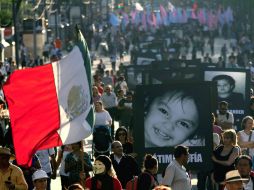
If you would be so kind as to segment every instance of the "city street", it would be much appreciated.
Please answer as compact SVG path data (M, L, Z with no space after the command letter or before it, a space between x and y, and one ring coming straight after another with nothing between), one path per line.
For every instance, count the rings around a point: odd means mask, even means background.
M213 62L216 62L219 56L220 56L220 52L221 48L225 42L227 45L227 47L229 47L230 41L218 38L216 39L215 40L215 54L213 57ZM103 61L106 66L106 69L112 70L111 69L110 59L108 57L100 56L97 55L97 59L94 62L93 66L92 73L94 73L96 69L99 62L99 60L101 57ZM86 140L85 138L85 143L84 150L90 155L92 155L92 135L90 135ZM57 179L51 181L51 186L52 190L61 190L61 184L60 180L59 173L58 174ZM197 180L196 175L194 172L192 175L191 173L192 180L193 190L196 190L197 188ZM130 56L128 55L126 56L125 57L125 63L123 64L127 65L129 64ZM210 53L210 50L206 45L205 50L205 54L206 52ZM201 58L201 56L200 51L197 55L197 58ZM118 126L118 122L115 122L116 130ZM118 59L116 68L118 68L119 63L119 59ZM192 57L191 56L190 52L188 55L188 58ZM161 176L159 174L158 178L160 179ZM231 53L230 51L227 53Z

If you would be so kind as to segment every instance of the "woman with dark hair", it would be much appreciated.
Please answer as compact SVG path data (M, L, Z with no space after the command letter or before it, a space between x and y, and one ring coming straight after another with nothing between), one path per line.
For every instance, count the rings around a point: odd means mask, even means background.
M111 159L107 156L103 155L99 155L95 160L93 168L94 176L94 177L86 179L85 183L85 187L91 190L122 190L122 187L120 182L116 177L116 175L114 169L113 170Z
M101 101L97 101L96 103L95 101L95 126L108 126L110 130L112 123L112 119L108 111L104 109L103 104Z
M158 161L156 158L149 154L147 154L144 158L143 167L143 171L138 177L137 185L137 189L148 190L155 188L158 184L159 186L158 179L157 181L156 175L158 171Z
M214 164L214 168L212 176L212 178L216 183L219 187L219 190L223 190L223 185L220 184L225 180L225 175L228 171L233 170L234 170L234 162L236 158L240 155L240 148L237 144L237 136L235 130L231 129L227 129L229 130L225 130L223 134L222 133L223 144L217 147L213 152L212 161L213 159Z
M82 141L81 141L71 144L72 152L67 155L65 159L65 173L69 173L68 179L69 184L79 183L83 183L81 182L88 177L89 177L89 171L92 171L92 166L91 161L89 155L85 152L82 151Z
M119 127L116 131L115 135L115 139L116 141L120 141L123 147L123 151L124 153L132 156L135 157L137 156L137 154L133 152L133 145L130 141L129 143L128 137L128 133L126 128L122 126L123 127Z
M201 126L204 117L202 116L201 103L202 101L198 100L197 92L193 92L196 90L190 89L174 89L170 90L166 89L168 90L163 90L156 94L152 94L148 97L147 102L145 106L144 129L145 139L145 147L160 147L175 146L181 144L188 146L204 146L204 139L199 138L203 136L202 134L202 130L198 130L199 126Z

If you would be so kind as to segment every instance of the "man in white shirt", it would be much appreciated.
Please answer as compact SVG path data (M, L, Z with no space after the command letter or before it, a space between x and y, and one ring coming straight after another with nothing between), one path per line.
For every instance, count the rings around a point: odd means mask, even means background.
M234 121L234 117L232 113L228 111L228 103L225 101L221 101L219 104L219 110L217 114L216 115L216 124L220 126L224 130L228 129L232 129L233 127Z
M163 177L162 184L168 186L172 188L172 190L191 190L191 180L188 174L184 165L187 165L188 159L188 155L189 155L188 151L188 147L179 145L179 146L176 147L174 151L174 155L175 159L170 163L166 169L164 179Z

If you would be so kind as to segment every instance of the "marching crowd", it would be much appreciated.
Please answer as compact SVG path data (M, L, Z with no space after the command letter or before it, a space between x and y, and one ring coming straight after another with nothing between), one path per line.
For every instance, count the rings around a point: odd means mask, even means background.
M188 147L179 145L174 148L174 160L165 168L160 182L157 178L158 168L158 159L150 154L145 155L141 167L136 160L140 153L133 151L134 138L133 140L133 109L132 105L134 92L130 91L124 76L123 64L125 52L130 52L134 56L138 43L142 40L142 36L137 36L138 32L127 28L124 35L118 38L119 45L116 49L116 43L109 41L113 39L109 32L108 43L113 51L109 51L112 70L107 70L102 58L93 77L92 95L95 108L94 145L92 157L84 150L82 141L60 147L37 151L32 160L32 164L28 169L17 165L12 145L8 148L3 146L10 144L10 134L4 134L0 127L0 171L0 190L50 190L51 179L55 180L59 170L62 190L78 190L86 189L97 190L113 190L130 189L147 190L156 189L191 190L191 177L186 168L188 161ZM232 106L229 98L222 97L227 93L222 90L228 88L231 100L234 86L231 77L223 78L216 78L214 80L223 82L217 92L222 91L217 113L212 113L213 137L214 148L212 159L214 168L210 171L203 169L197 172L197 190L213 189L218 190L250 190L254 189L253 159L254 155L254 134L253 130L254 120L254 96L250 97L249 114L244 117L241 122L241 130L236 130L234 126L234 113L230 112L228 105ZM231 43L232 53L228 58L229 46L223 45L216 67L221 68L249 68L253 55L253 42L246 32L247 26L242 26L239 33L233 30L237 34ZM216 63L211 58L214 54L214 31L207 36L202 29L189 28L191 33L185 34L183 39L176 39L176 44L180 45L175 55L177 59L186 58L186 54L190 53L190 44L192 44L192 59L196 58L197 51L201 52L203 63ZM13 61L6 59L5 63L0 63L1 81L5 79L14 69ZM120 63L117 71L116 67L117 56L115 50L119 51ZM206 44L210 46L211 54L203 51ZM99 45L98 33L95 32L93 40ZM2 117L1 125L5 125L8 119ZM115 121L119 122L120 127L116 129L114 125ZM234 97L238 100L243 98L234 93ZM4 99L1 97L0 104L4 107ZM96 135L104 131L100 137ZM23 67L28 66L24 62Z
M128 86L124 78L121 74L117 80L113 77L107 69L104 74L105 66L101 60L94 75L93 90L93 97L95 108L95 128L106 128L108 136L107 141L110 147L104 151L100 146L101 141L98 141L97 148L92 156L88 155L83 148L82 141L61 147L37 151L32 160L32 164L30 168L24 168L16 164L15 157L9 148L0 147L0 190L11 189L22 189L50 190L51 179L55 179L57 170L59 170L61 181L62 189L132 189L132 185L136 189L166 189L170 187L175 190L186 189L191 189L191 178L186 169L189 154L188 147L180 145L176 146L174 150L174 160L164 169L162 181L158 181L157 177L158 167L158 162L157 158L149 154L145 155L142 166L139 166L135 158L140 155L133 151L133 144L135 141L132 136L133 126L132 100L133 92L129 91ZM230 190L243 188L247 190L254 188L252 168L254 152L254 134L252 130L254 122L253 115L246 116L242 119L241 126L242 130L236 131L234 127L234 114L229 111L229 104L223 100L218 105L218 113L212 114L213 128L213 137L214 147L212 159L214 166L212 171L197 171L198 189L216 189L221 190L225 189ZM252 115L254 108L254 98L250 97L250 112ZM114 121L119 121L119 128L114 129Z

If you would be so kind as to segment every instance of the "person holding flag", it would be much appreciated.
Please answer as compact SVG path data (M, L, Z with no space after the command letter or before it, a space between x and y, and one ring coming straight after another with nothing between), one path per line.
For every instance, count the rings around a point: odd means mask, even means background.
M91 89L91 63L90 56L86 42L78 28L77 27L78 39L73 49L67 56L60 60L46 65L15 71L10 76L3 87L4 94L9 108L11 125L16 158L19 165L27 166L31 165L32 155L37 151L67 144L71 144L87 137L91 134L94 123L94 112Z

